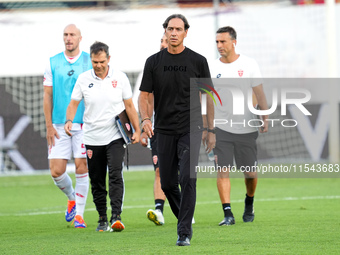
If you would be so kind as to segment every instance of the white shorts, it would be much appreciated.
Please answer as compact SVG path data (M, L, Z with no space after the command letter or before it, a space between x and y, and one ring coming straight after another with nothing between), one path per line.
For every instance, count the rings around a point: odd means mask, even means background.
M83 131L79 124L73 124L72 131L71 129L72 136L67 135L64 129L64 125L53 125L59 135L59 139L55 138L55 145L48 149L48 159L65 159L70 160L73 150L73 158L86 158L86 149L83 143Z

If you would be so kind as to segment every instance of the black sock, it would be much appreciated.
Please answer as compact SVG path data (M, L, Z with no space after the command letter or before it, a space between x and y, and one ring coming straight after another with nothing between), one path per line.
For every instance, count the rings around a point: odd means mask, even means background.
M246 206L251 205L252 205L254 200L254 195L253 197L249 197L246 193L245 204Z
M224 212L224 216L227 217L233 217L233 213L231 212L231 208L230 203L224 203L223 205L222 203L222 207Z
M164 203L165 201L161 199L156 199L155 202L155 209L159 209L163 214Z

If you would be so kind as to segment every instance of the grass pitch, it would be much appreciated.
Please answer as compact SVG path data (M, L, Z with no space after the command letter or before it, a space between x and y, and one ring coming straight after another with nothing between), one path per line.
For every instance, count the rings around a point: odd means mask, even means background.
M164 210L165 226L156 226L146 218L146 210L154 208L153 193L153 183L154 173L150 171L142 172L124 172L125 184L125 198L122 220L127 228L121 233L95 232L98 216L93 203L91 193L89 193L84 219L87 224L87 229L74 229L64 218L64 212L66 208L67 198L57 189L49 175L43 175L0 177L0 254L129 254L172 254L176 253L187 254L339 254L340 240L340 179L259 179L255 200L255 221L251 223L242 223L242 216L244 205L245 188L243 180L238 178L231 179L232 191L231 195L233 212L236 219L236 225L220 227L218 223L224 218L216 186L216 180L212 178L197 179L197 204L195 214L196 223L193 227L194 232L190 247L177 247L176 221L167 202Z

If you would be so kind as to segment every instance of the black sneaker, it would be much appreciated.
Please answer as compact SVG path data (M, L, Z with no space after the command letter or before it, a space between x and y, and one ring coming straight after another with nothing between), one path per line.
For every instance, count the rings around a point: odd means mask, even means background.
M110 232L120 232L125 229L125 227L121 220L121 219L120 215L113 214L111 218L111 228Z
M225 226L234 225L235 223L235 218L231 216L227 217L225 217L219 224L219 226Z
M253 204L249 205L246 205L244 211L243 218L243 222L253 222L255 216L254 211Z
M176 246L190 246L190 242L189 237L188 235L180 235L178 238L177 243L176 241Z
M98 224L99 222L97 229L95 230L101 232L108 231L110 229L109 226L109 224L107 220L107 217L104 217L100 216L99 219Z

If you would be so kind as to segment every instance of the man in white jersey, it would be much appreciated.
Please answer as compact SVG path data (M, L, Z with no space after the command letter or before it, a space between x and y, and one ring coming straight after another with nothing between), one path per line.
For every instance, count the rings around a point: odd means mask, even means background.
M233 115L233 99L230 92L224 90L223 84L231 84L242 91L244 96L248 97L248 90L252 89L253 93L253 97L257 102L261 110L267 110L268 106L264 93L261 78L261 74L257 62L254 60L241 54L236 54L235 49L237 41L237 35L235 30L230 26L219 28L216 35L216 42L220 57L210 65L211 75L212 78L232 78L227 80L214 79L214 83L215 87L221 97L223 106L218 105L215 109L215 119L222 119L227 121L223 122L215 121L216 133L216 146L214 150L216 165L221 167L217 175L217 186L224 213L224 219L218 224L221 226L235 224L235 219L230 207L230 182L229 175L230 167L233 167L234 158L238 169L244 170L246 190L245 207L243 217L243 222L252 222L254 219L254 209L253 205L255 192L257 184L257 175L253 170L257 163L257 153L256 140L258 136L257 128L247 125L248 121L254 118L245 100L244 115ZM267 132L268 128L267 116L262 116L263 124L260 130L261 133Z
M91 68L91 62L89 54L79 50L79 45L82 39L81 32L73 23L64 28L63 36L65 47L65 51L51 57L44 74L44 104L43 104L46 126L46 136L48 144L49 154L48 158L52 177L56 185L68 198L68 204L65 216L67 222L74 220L74 225L77 229L86 227L83 217L88 191L89 183L88 170L86 164L86 154L85 147L83 143L83 133L82 128L84 107L79 108L76 120L72 130L73 136L69 137L65 132L63 128L66 120L66 109L71 99L71 94L74 86L79 74ZM76 182L75 189L72 185L72 180L66 171L66 166L71 157L72 151L74 156Z
M140 134L139 121L138 116L132 101L132 93L130 84L126 74L109 66L110 59L109 48L106 44L99 42L95 42L90 49L90 53L93 69L87 71L80 75L76 83L71 97L72 99L67 109L67 120L64 127L68 135L73 135L71 131L74 122L77 109L83 98L85 104L84 121L84 142L87 152L87 158L93 198L99 217L98 226L96 231L103 232L110 229L113 232L119 232L125 229L121 216L124 194L123 163L126 145L118 128L115 121L115 117L125 110L135 131L131 139L133 143L138 143ZM111 210L111 217L109 226L107 215L107 199L106 180L107 172L109 177L108 181Z

